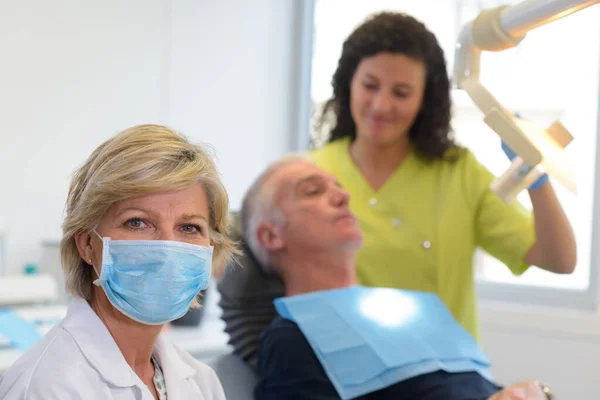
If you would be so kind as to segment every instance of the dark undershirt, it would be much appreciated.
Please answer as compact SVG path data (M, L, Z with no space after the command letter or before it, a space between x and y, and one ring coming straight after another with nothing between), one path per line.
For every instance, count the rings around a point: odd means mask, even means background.
M336 400L340 398L311 347L296 324L280 317L276 317L269 327L262 334L259 350L258 367L259 381L255 389L255 400ZM455 373L448 373L444 371L437 371L412 378L357 398L363 400L485 400L501 389L475 372Z

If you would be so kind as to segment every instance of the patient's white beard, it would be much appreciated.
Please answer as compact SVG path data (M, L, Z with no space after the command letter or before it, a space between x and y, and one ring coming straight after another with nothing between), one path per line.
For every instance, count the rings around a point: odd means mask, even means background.
M281 268L283 282L285 287L286 295L290 296L318 291L344 288L357 285L355 267L354 263L339 265L328 265L317 263L310 263L304 262L294 264L288 263Z

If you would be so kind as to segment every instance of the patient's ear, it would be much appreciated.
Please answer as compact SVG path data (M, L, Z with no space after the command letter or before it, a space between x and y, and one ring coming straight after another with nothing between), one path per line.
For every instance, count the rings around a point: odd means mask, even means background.
M281 250L284 246L284 242L281 234L281 230L276 224L268 222L270 223L263 223L258 226L256 234L259 242L261 246L270 251L276 251Z

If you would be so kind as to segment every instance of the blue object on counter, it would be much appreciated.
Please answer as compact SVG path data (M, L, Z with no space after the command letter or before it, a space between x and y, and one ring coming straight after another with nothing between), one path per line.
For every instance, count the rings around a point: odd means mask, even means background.
M32 263L24 265L23 270L24 275L38 275L39 273L39 269L37 264L33 264Z
M37 330L35 325L23 319L10 309L4 308L0 308L0 335L4 336L11 343L13 347L19 350L24 351L28 350L33 344L39 340L42 336Z

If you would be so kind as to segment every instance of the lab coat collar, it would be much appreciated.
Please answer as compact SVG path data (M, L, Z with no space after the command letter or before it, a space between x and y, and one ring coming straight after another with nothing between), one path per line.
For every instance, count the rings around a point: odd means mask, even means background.
M70 333L84 355L103 377L113 385L121 387L130 387L136 385L139 379L127 363L107 328L90 306L85 299L74 297L68 308L67 314L62 324L65 330Z
M127 363L107 328L90 306L84 299L75 297L69 306L66 317L63 322L64 329L70 333L89 362L96 368L103 378L118 387L129 387L141 384L140 380ZM188 393L190 386L186 381L198 373L197 369L186 363L183 355L162 335L159 335L154 347L154 353L157 358L164 375L169 398L178 399L186 399L192 397L198 398L201 394L194 391Z
M182 399L195 398L202 400L203 398L201 394L193 390L188 380L199 372L185 361L174 346L166 339L160 335L154 347L154 353L162 370L165 379L165 383L169 399Z

